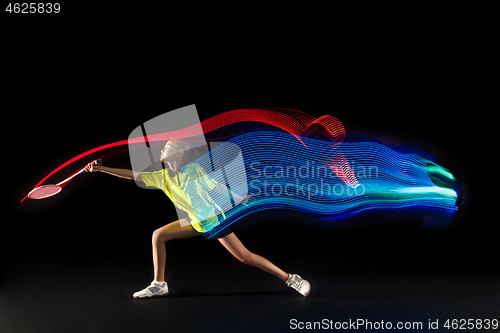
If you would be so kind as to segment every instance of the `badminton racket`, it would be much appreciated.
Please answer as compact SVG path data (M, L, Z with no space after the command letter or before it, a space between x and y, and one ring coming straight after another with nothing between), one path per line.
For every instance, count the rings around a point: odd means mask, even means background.
M59 193L62 189L65 186L75 177L81 174L86 172L85 166L84 168L75 173L61 182L57 184L53 185L43 185L36 188L29 192L28 198L33 199L44 199L50 197ZM102 159L98 159L95 164L99 165L102 164Z

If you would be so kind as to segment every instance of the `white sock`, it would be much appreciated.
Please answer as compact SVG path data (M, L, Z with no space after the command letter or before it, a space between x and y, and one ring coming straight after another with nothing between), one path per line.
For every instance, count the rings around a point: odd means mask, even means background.
M163 286L165 284L165 280L164 282L159 282L155 280L153 280L154 284L159 286Z

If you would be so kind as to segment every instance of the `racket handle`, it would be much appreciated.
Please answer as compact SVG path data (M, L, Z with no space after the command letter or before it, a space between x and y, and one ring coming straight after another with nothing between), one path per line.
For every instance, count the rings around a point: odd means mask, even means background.
M86 169L84 168L82 169L76 173L69 177L63 181L57 184L57 186L60 186L68 182L72 179L78 175L82 174L86 172ZM96 164L98 165L102 164L102 160L101 159L97 159L99 160L96 160Z
M96 159L96 165L101 165L102 163L102 159L98 159L97 161ZM85 168L83 169L82 170L77 173L80 174L87 172L86 171L86 169Z

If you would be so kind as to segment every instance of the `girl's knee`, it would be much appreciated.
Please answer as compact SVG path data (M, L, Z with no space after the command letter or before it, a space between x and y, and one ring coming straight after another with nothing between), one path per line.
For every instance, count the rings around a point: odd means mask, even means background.
M161 228L159 228L154 231L152 235L152 242L154 243L158 243L165 242L168 240L167 237L167 232Z
M253 253L248 251L248 252L244 254L238 258L241 262L247 265L249 265L254 266L255 264L255 256L257 256Z

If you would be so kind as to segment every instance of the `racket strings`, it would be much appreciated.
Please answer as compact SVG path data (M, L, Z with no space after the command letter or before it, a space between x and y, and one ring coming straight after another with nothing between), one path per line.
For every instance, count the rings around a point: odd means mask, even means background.
M54 195L58 193L62 188L58 186L41 186L31 191L28 196L31 199L41 199L49 197Z

